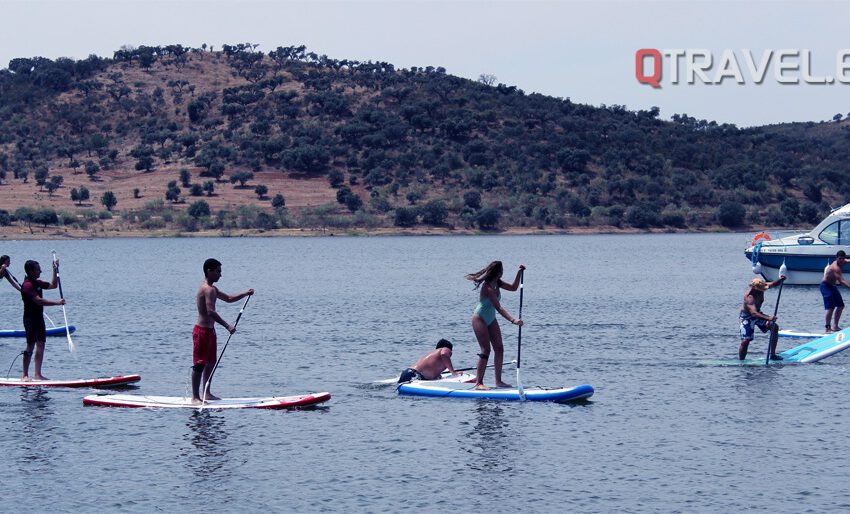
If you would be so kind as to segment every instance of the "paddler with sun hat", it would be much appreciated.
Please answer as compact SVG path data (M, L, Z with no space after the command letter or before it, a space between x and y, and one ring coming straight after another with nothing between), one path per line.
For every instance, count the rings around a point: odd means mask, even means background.
M777 280L769 283L761 278L755 278L751 280L749 289L745 295L739 317L741 341L738 352L738 358L743 361L746 357L749 343L754 339L754 328L758 327L763 333L771 330L769 354L771 360L782 360L782 357L776 354L776 347L778 339L778 330L777 317L768 315L761 312L761 308L764 302L764 291L772 287L779 285L787 278L783 275Z

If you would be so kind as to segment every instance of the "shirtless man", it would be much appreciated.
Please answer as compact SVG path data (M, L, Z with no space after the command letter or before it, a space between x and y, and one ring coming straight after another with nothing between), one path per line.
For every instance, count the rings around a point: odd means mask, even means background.
M769 288L781 284L787 277L781 276L778 280L768 283L760 278L754 278L751 282L750 287L745 295L742 308L739 314L741 342L739 347L738 356L740 360L745 360L749 343L754 339L754 328L757 327L763 332L771 331L769 352L771 360L782 360L782 357L776 354L776 348L779 330L776 317L767 315L760 311L764 301L764 291Z
M42 374L42 365L46 338L46 334L43 313L43 307L65 305L65 300L47 300L42 297L43 289L55 289L57 285L58 261L54 261L52 279L50 283L38 279L42 271L38 262L29 259L24 266L26 276L20 290L24 306L23 322L26 333L26 349L23 353L23 368L22 381L31 381L28 372L33 351L35 347L35 367L34 380L48 380Z
M823 298L824 307L826 311L825 322L825 328L827 333L833 332L841 330L839 323L844 307L844 303L837 286L838 283L850 288L850 284L842 277L842 267L847 261L846 255L845 251L841 250L836 253L836 259L829 265L825 268L823 278L819 288ZM834 323L830 323L833 317L834 312Z
M236 331L235 326L226 323L220 315L215 310L216 300L220 299L228 303L235 302L254 293L254 289L248 289L244 292L234 296L228 295L218 290L214 285L222 276L221 263L215 259L208 259L202 264L205 277L196 295L196 303L198 311L198 319L193 331L192 403L199 404L203 401L200 394L202 390L207 389L206 399L216 400L220 399L210 393L207 384L217 360L217 340L214 326L216 322L225 327L231 335Z
M412 366L404 370L399 377L398 383L408 382L412 380L433 380L439 378L444 370L448 369L453 376L459 376L460 372L454 370L451 359L453 344L445 339L441 339L437 344L435 349L424 356Z

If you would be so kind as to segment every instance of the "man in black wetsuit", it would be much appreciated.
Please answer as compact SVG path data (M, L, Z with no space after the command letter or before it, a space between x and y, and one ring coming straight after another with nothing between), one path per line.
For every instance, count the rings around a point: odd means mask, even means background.
M28 374L33 348L35 348L35 367L34 380L47 380L42 374L42 364L46 337L43 310L43 306L57 306L65 304L65 300L47 300L42 297L42 290L47 289L53 289L57 288L58 266L58 261L54 261L52 281L48 283L39 279L42 271L38 262L29 259L24 266L26 277L21 285L21 294L24 305L23 321L26 334L26 349L23 354L23 370L22 381L31 381Z

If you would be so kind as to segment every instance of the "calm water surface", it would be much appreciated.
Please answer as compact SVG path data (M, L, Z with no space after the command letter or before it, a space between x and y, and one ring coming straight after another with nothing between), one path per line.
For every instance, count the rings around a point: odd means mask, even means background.
M24 259L37 258L47 270L52 248L59 254L70 321L77 325L78 359L71 356L62 338L49 339L44 373L53 379L137 372L144 376L135 394L187 394L195 295L204 258L214 255L224 263L220 289L233 294L251 286L256 290L218 370L213 390L223 396L283 395L329 390L334 396L324 407L301 411L232 411L202 412L82 407L81 397L93 391L0 389L0 450L7 473L0 483L0 511L248 511L445 512L639 512L834 511L850 509L847 466L849 417L845 392L850 384L850 351L817 364L764 369L700 365L700 361L734 358L738 342L737 310L752 274L742 254L747 235L684 235L171 239L2 242L0 252L13 256L13 272L21 279ZM462 277L493 259L503 260L511 277L519 262L528 265L523 312L523 375L526 385L564 386L589 383L597 389L591 403L576 406L398 397L394 389L371 384L406 368L443 336L454 341L456 366L474 366L478 349L468 320L478 295ZM823 323L817 288L785 287L780 303L780 321L794 329L814 329ZM0 284L0 328L20 327L21 301L8 284ZM0 365L4 374L23 346L21 340L0 340ZM502 321L508 355L516 351L516 330ZM502 302L516 316L519 295L505 292ZM767 338L760 336L751 346L752 355L763 355ZM239 303L219 307L228 321L235 319ZM775 293L768 292L765 310L772 312ZM52 319L62 319L61 309L49 308Z

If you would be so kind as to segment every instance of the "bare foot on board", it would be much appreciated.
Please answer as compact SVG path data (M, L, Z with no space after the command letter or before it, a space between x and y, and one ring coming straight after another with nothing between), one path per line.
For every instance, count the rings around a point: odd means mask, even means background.
M474 388L476 390L489 390L490 388L483 384L476 384Z

